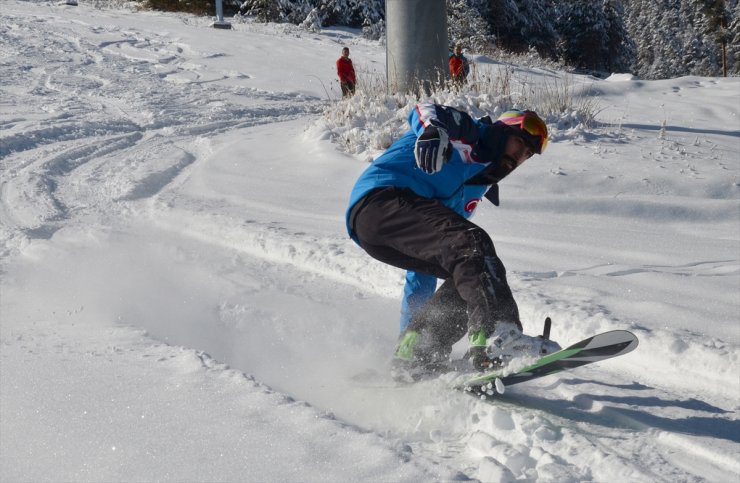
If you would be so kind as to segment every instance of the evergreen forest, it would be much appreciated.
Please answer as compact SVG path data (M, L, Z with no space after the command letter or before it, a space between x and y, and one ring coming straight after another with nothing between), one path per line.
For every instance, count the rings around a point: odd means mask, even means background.
M601 76L613 73L630 73L645 79L663 79L688 75L707 76L740 76L740 0L446 0L448 13L448 38L451 44L460 43L470 52L493 55L497 51L532 54L561 63L575 70ZM238 15L249 15L263 22L285 22L313 27L345 26L363 29L363 35L380 40L384 37L385 0L223 0L225 5ZM191 4L202 2L213 4L214 0L143 0L151 8L161 8L167 3L187 1Z

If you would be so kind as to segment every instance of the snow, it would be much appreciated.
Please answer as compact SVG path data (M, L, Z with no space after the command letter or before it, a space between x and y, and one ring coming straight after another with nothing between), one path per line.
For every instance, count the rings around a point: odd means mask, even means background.
M588 130L573 117L549 119L554 138L546 153L529 161L502 184L502 207L481 206L474 220L490 232L507 269L528 332L540 332L545 316L553 317L552 336L565 346L602 330L627 329L641 338L637 350L625 356L509 388L490 404L451 390L451 376L400 388L390 382L385 369L397 336L402 272L369 259L345 234L343 215L351 185L393 130L363 131L371 123L403 118L394 107L360 116L344 131L321 115L338 94L333 65L342 45L349 45L358 70L366 76L384 69L384 48L343 28L311 33L290 26L234 22L232 31L209 29L211 19L171 14L5 0L0 7L0 281L0 481L428 481L478 479L485 481L736 481L740 476L740 203L740 79L688 77L650 82L617 73L605 81L576 75L599 101L598 125ZM566 74L520 67L530 80Z

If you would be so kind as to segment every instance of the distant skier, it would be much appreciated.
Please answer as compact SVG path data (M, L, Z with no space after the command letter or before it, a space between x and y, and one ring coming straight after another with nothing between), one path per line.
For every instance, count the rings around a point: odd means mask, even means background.
M462 52L462 47L460 44L456 44L452 53L449 58L449 69L452 82L458 85L461 85L465 83L469 74L470 68L469 62Z
M483 229L468 221L483 196L498 205L497 183L535 153L542 154L549 137L545 123L533 111L507 111L494 122L488 117L478 120L459 110L436 104L418 104L407 117L411 129L368 167L357 181L351 193L346 218L348 233L369 255L385 263L407 270L402 310L401 337L393 361L394 378L415 379L426 373L435 372L446 366L453 344L468 332L469 358L476 369L483 370L492 366L498 357L505 360L518 356L541 355L559 350L559 346L551 341L523 334L517 306L506 280L505 268L496 254L492 240ZM499 348L495 359L486 348L489 342ZM435 292L438 277L445 281Z
M355 92L356 76L352 61L349 56L349 47L344 47L340 58L336 61L337 75L338 75L343 97L351 97Z

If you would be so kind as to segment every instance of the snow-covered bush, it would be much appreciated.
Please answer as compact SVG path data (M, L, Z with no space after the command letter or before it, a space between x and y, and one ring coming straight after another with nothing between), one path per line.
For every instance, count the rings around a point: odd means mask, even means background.
M489 115L495 119L504 111L515 108L535 110L545 119L553 135L577 127L582 130L588 128L599 108L596 98L590 95L590 85L579 87L571 76L553 80L541 80L536 83L529 77L521 77L512 65L485 65L475 70L465 86L453 88L439 85L430 95L416 95L412 93L388 93L385 77L379 73L358 72L358 86L355 96L330 103L324 111L320 125L345 152L367 157L369 161L400 137L408 128L406 117L415 104L422 100L448 105L468 112L475 117Z
M308 15L305 19L300 25L300 27L311 32L318 33L321 31L322 26L319 14L318 9L313 9Z
M380 20L376 23L372 24L368 18L363 24L362 31L362 36L369 40L377 40L384 44L386 32L385 31L385 24L384 20Z
M480 9L472 5L469 0L447 0L448 38L451 45L458 43L462 44L466 48L478 53L483 53L490 52L494 45L495 38L488 23L481 13Z

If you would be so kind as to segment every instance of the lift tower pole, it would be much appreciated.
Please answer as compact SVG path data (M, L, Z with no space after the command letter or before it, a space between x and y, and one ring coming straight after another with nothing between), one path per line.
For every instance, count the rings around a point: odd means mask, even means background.
M389 93L401 93L414 92L420 95L419 88L429 94L431 86L445 80L448 67L448 53L446 0L386 0L386 68Z

